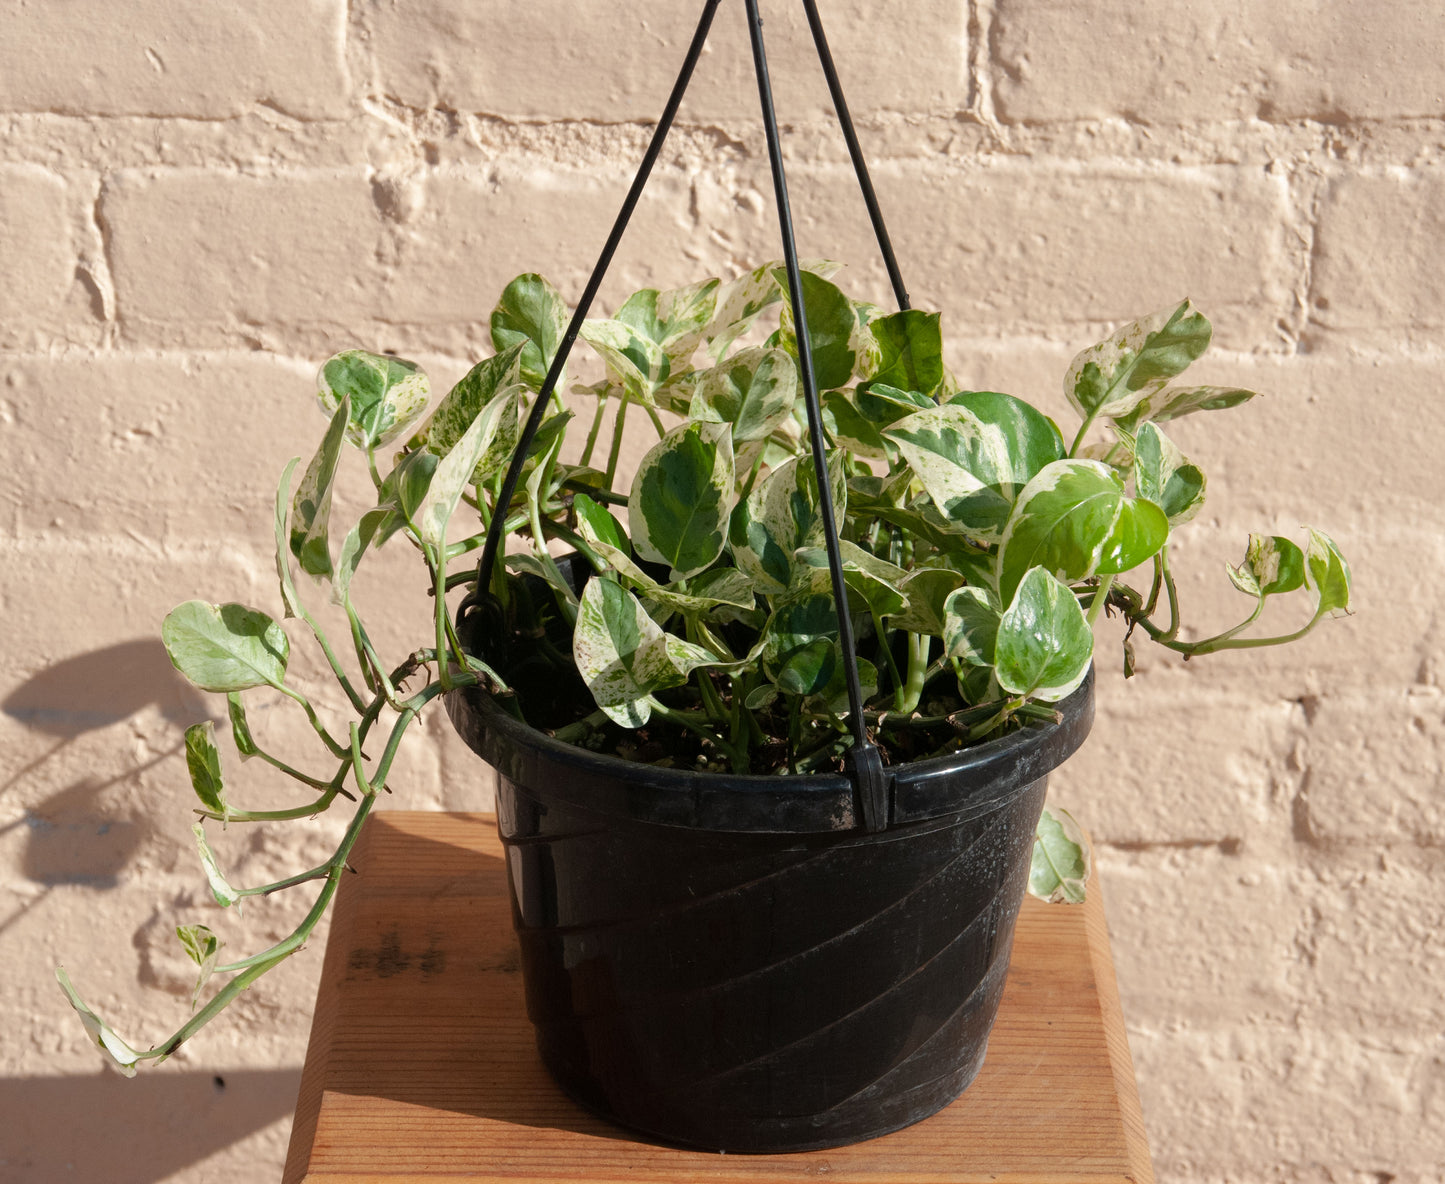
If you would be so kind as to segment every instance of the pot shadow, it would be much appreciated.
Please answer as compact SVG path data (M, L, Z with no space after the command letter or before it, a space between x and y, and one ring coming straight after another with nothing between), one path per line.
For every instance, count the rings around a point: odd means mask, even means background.
M18 1181L93 1181L108 1184L155 1184L288 1116L295 1104L300 1070L230 1070L223 1073L157 1071L128 1080L107 1069L94 1075L0 1078L0 1179Z
M636 1142L643 1138L590 1114L561 1090L541 1063L527 1013L502 857L402 831L382 811L369 820L365 846L350 861L359 874L342 882L317 1006L336 1010L328 1028L338 1038L326 1056L322 1087L328 1092L379 1099L438 1112L432 1135L444 1143L449 1123L459 1139L470 1144L482 1129L470 1119ZM297 1139L312 1140L318 1118L314 1109L307 1113L305 1095L297 1116ZM492 830L493 820L475 815L477 826Z

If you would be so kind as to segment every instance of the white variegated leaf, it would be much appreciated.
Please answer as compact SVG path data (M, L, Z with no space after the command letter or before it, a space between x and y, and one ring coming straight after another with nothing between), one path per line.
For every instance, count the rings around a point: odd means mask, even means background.
M1064 381L1066 397L1081 415L1125 416L1144 400L1162 390L1166 383L1201 355L1208 346L1212 331L1208 320L1187 301L1127 325L1111 337L1079 353L1072 362Z
M1089 668L1093 650L1093 633L1072 591L1042 567L1034 567L1025 575L1010 605L999 620L994 653L995 674L1001 687L1010 693L1054 703L1068 695L1081 683Z
M642 459L630 492L628 506L634 549L641 558L670 565L673 580L685 578L709 567L723 551L736 493L731 435L726 424L685 423L668 432Z

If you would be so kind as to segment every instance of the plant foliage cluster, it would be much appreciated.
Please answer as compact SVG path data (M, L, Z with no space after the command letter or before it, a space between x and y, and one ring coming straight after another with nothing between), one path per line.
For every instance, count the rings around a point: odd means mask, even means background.
M345 796L355 812L336 853L322 865L273 884L241 889L229 884L197 823L198 850L216 901L223 906L313 881L322 884L315 906L293 934L262 954L223 963L219 938L202 924L178 932L200 972L191 1017L170 1039L144 1052L128 1046L59 978L94 1039L128 1072L142 1059L163 1059L261 974L300 948L331 900L363 821L390 777L401 736L430 700L462 686L487 685L513 713L574 743L638 759L715 771L797 773L836 768L850 742L838 608L851 615L871 734L892 762L926 758L1055 717L1052 705L1080 685L1093 657L1093 625L1107 608L1127 620L1126 671L1137 632L1185 656L1289 641L1350 606L1350 570L1333 541L1311 529L1306 544L1255 534L1228 578L1250 601L1245 620L1214 637L1183 641L1169 546L1172 531L1199 513L1207 481L1165 433L1173 419L1245 403L1251 391L1174 382L1210 343L1210 322L1187 301L1134 323L1076 356L1064 386L1078 421L1068 432L1028 403L1002 392L962 390L946 369L938 314L912 310L889 314L845 295L824 263L802 272L808 334L830 451L820 474L807 446L794 320L782 267L773 263L734 279L636 293L610 318L585 321L580 334L601 359L604 378L579 390L590 406L568 448L575 413L555 393L509 505L496 504L524 419L565 336L569 315L556 289L535 274L513 280L490 317L494 355L478 363L427 415L428 379L414 363L348 350L321 367L318 397L331 418L320 447L296 481L297 458L282 475L275 506L276 564L282 612L313 635L353 713L344 726L327 722L287 675L291 641L279 620L247 606L187 602L167 616L162 636L175 667L199 688L224 694L239 756L267 762L308 788L307 801L286 810L248 811L229 801L211 722L188 730L185 754L203 820L221 823L309 818ZM379 657L351 594L359 562L397 535L421 553L434 602L427 643L393 665ZM275 758L251 733L243 694L257 687L281 693L306 715L329 764L306 772ZM1085 876L1071 822L1045 816L1033 882L1040 894L1072 897ZM471 567L496 516L513 545L479 602L469 653L448 613L446 592L476 579ZM332 528L333 488L346 444L365 455L376 502L342 533ZM1300 591L1314 600L1307 624L1282 636L1249 635L1269 598ZM833 602L819 502L820 483L832 493L848 592L846 607ZM325 588L346 619L343 659L302 596L298 572ZM657 435L627 489L617 487L624 432L644 415ZM477 530L463 538L450 526L463 502L477 513ZM213 975L223 985L201 1004Z

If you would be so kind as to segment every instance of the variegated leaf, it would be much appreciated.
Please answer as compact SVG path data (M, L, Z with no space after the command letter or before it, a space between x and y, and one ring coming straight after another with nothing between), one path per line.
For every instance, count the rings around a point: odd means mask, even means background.
M599 707L621 726L631 728L643 727L651 716L650 694L684 681L668 650L668 635L653 621L637 598L613 580L596 578L588 581L581 595L573 640L573 656L577 668Z
M1088 843L1082 829L1068 812L1057 808L1045 808L1037 825L1030 870L1028 889L1030 894L1049 903L1082 903L1085 899L1086 885L1090 875L1091 859Z
M350 400L344 396L334 413L322 442L303 475L292 504L289 547L304 572L319 577L329 577L332 570L329 542L329 518L334 482L343 439L350 415Z
M539 391L566 331L568 319L565 303L554 287L540 275L529 273L516 277L508 284L489 319L493 345L500 357L515 348L520 348L519 378L534 391ZM560 375L556 389L564 389L565 382ZM516 379L508 379L502 386Z
M948 656L959 658L970 665L992 667L994 663L1001 613L985 589L970 586L960 588L949 595L944 605L944 625L942 636Z
M56 977L91 1040L109 1057L123 1076L134 1077L136 1073L136 1065L144 1054L128 1045L81 999L63 968L56 968Z
M847 669L840 645L833 643L833 660L831 672L825 684L813 694L809 708L839 715L846 713L851 707L847 684ZM879 681L877 669L873 663L860 657L856 663L862 697L865 702L877 694Z
M660 346L675 368L687 364L715 313L720 280L708 279L685 287L661 292L654 289L645 289L633 294L618 312L616 319L633 326Z
M447 456L484 410L496 404L498 408L488 447L483 452L468 481L470 485L482 484L510 462L520 437L519 406L527 388L521 383L521 359L525 351L526 342L515 342L502 353L478 363L456 384L409 442L408 448L425 450L439 457Z
M729 539L737 566L747 572L764 595L784 594L794 581L794 555L802 549L825 544L816 477L811 456L803 456L775 468L755 486L745 503L740 503L731 521ZM828 457L829 481L836 522L844 522L847 502L846 456L837 451Z
M228 882L221 870L205 836L204 829L201 822L194 823L191 829L197 843L198 851L207 880L213 896L217 903L223 907L228 907L241 901L242 897Z
M1117 424L1123 431L1133 434L1139 425L1149 420L1163 422L1199 411L1229 409L1256 397L1256 392L1240 388L1213 386L1179 387L1169 386L1151 393L1139 401L1127 415L1116 417Z
M194 791L206 809L225 818L228 812L220 763L220 755L214 739L214 724L208 720L186 728L184 739L186 763Z
M951 522L971 536L987 542L998 541L1020 491L1046 466L1063 457L1063 444L1051 422L1023 401L992 392L972 392L956 397L947 405L915 413L895 423L885 434L897 446L939 509Z
M1206 477L1199 468L1187 462L1178 449L1155 423L1144 423L1135 440L1135 482L1137 495L1153 502L1163 510L1172 527L1194 519L1205 501Z
M421 416L429 397L429 383L426 375L417 364L393 356L373 354L360 350L349 350L335 355L323 363L318 374L318 400L328 415L334 414L344 400L350 400L345 438L361 449L385 445L397 437Z
M283 682L289 657L289 641L282 627L265 613L237 604L214 605L196 599L174 608L162 624L162 640L172 663L181 674L202 690L223 693L264 685L279 686Z
M715 309L712 321L705 331L709 352L715 360L722 358L735 340L751 328L761 313L782 299L787 285L780 287L775 276L781 263L773 260L721 286L717 293ZM827 280L840 269L840 264L824 260L803 260L799 266Z
M611 378L620 385L635 399L647 405L654 405L654 391L667 380L671 372L671 361L661 346L631 325L615 319L588 319L584 323L579 333L604 360Z
M690 576L710 566L722 551L736 495L731 437L726 424L688 423L671 430L643 457L629 495L629 518L635 551L645 559L670 565L673 580Z
M903 569L875 556L845 538L839 544L846 586L862 600L876 619L901 613L908 605L907 595L902 590L906 574ZM826 547L800 548L795 557L799 562L824 572L830 572Z
M1240 591L1260 599L1272 595L1290 592L1302 586L1306 577L1305 554L1292 540L1281 536L1266 536L1250 533L1245 559L1238 568L1226 564L1230 579Z
M938 636L944 635L946 615L945 606L948 597L963 584L963 575L948 568L928 567L909 571L899 586L908 603L900 612L888 617L888 626L893 629Z
M877 355L868 369L869 381L906 391L930 394L942 384L944 371L939 314L915 310L907 310L870 320L866 325L877 346Z
M797 370L791 358L781 349L755 348L741 351L703 373L694 387L688 411L689 419L730 423L734 445L764 439L788 419L796 402L798 385Z
M1052 703L1065 697L1081 683L1088 670L1093 654L1093 634L1073 592L1045 569L1035 566L1025 575L1008 609L1002 615L997 630L994 665L999 684L1007 691Z
M1309 580L1317 595L1316 618L1326 614L1336 617L1348 615L1352 594L1352 577L1348 564L1332 539L1313 528L1309 528L1310 539L1306 555L1306 564Z
M1080 415L1124 416L1138 404L1163 389L1167 381L1187 368L1208 347L1212 331L1209 321L1187 301L1127 325L1111 337L1077 354L1065 377L1065 394Z
M1126 571L1154 555L1168 538L1169 524L1164 512L1152 502L1128 497L1118 475L1097 461L1059 460L1045 467L1021 492L999 546L998 587L1000 602L1009 603L1028 569L1039 566L1066 583Z
M460 438L438 462L422 500L412 518L417 536L424 544L439 550L445 546L447 526L465 488L470 484L478 464L493 440L509 408L515 411L515 401L505 391L501 397L493 399L482 408Z

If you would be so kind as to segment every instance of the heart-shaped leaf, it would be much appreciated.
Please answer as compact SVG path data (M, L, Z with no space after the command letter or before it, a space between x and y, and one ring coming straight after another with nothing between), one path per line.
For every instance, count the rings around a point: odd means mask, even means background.
M1293 541L1281 536L1266 536L1250 533L1245 559L1238 568L1226 565L1230 579L1239 590L1260 599L1272 595L1290 592L1305 584L1305 554Z
M1093 634L1073 592L1042 567L1034 567L1025 575L1010 605L1000 619L997 632L994 664L996 677L1004 691L1051 702L1064 698L1081 683L1090 665L1093 649Z
M908 391L930 394L942 384L944 372L939 314L915 310L906 310L872 320L867 326L878 346L877 359L869 381Z
M186 729L184 740L186 763L194 791L206 809L224 818L228 815L218 749L215 743L213 723L208 720Z
M573 643L575 665L600 708L620 726L633 728L644 726L651 716L650 694L662 688L679 684L684 680L669 654L667 634L653 621L637 598L612 579L596 578L588 581L580 598Z
M773 469L754 489L733 515L728 535L737 566L749 574L762 592L769 595L784 594L794 582L795 555L800 549L824 546L824 535L815 470L811 455L793 459ZM843 522L847 506L846 455L836 451L828 456L829 482L836 522Z
M1021 492L998 549L998 589L1000 602L1010 602L1026 572L1037 565L1063 581L1078 581L1097 575L1124 572L1153 556L1168 538L1169 524L1164 512L1152 502L1128 497L1117 474L1097 461L1061 460L1045 467Z
M284 679L289 653L289 640L279 624L263 612L232 603L219 606L194 599L169 612L162 625L162 639L172 663L181 674L202 690L224 693L263 685L280 686Z
M895 423L885 434L896 445L941 512L969 535L987 541L999 539L1020 491L1046 466L1063 457L1063 444L1051 422L1023 401L992 392L971 392L943 406L915 413Z
M1065 395L1081 415L1124 416L1138 404L1163 389L1168 380L1183 371L1208 348L1212 332L1209 321L1187 301L1127 325L1111 337L1077 354L1065 377Z
M1031 895L1050 903L1082 903L1085 899L1086 884L1090 875L1090 851L1082 829L1068 812L1055 808L1044 808L1037 826L1031 862L1028 890Z
M736 495L732 445L727 424L686 423L668 432L643 458L629 494L629 518L635 551L645 559L670 565L673 580L688 577L710 566L722 551Z
M792 414L797 395L797 369L791 358L781 349L754 348L742 351L704 372L694 387L688 411L689 418L727 423L731 425L734 444L765 439Z
M1335 617L1348 615L1352 592L1352 579L1349 566L1333 540L1313 528L1309 528L1310 539L1306 556L1309 581L1316 591L1317 599L1316 617L1328 614Z
M522 358L526 351L524 342L515 342L503 352L477 363L449 392L408 444L412 450L424 449L439 458L449 455L482 412L495 404L499 405L488 446L480 457L468 481L472 485L482 484L510 463L520 438L519 407L526 389L522 382Z
M970 586L958 589L949 595L944 605L944 627L942 634L948 656L959 658L970 665L991 667L995 665L998 633L1002 614L987 592L982 588Z
M820 391L846 386L852 378L857 355L852 341L857 323L852 303L835 285L811 271L801 271L800 275L816 388ZM781 339L783 347L794 359L799 356L790 300L784 304L781 323ZM782 291L789 291L786 271L778 267L774 275Z
M568 320L565 304L557 290L544 278L534 273L526 273L515 278L506 287L490 318L490 327L493 345L500 357L515 348L521 349L518 361L521 380L534 391L539 392L565 333ZM556 387L560 389L565 385L560 377ZM508 385L512 378L499 385Z
M360 350L349 350L335 355L323 364L318 375L318 400L328 415L334 414L345 399L350 401L345 437L354 445L363 449L385 445L399 436L421 416L429 397L429 383L426 375L416 364L394 356L373 354Z

